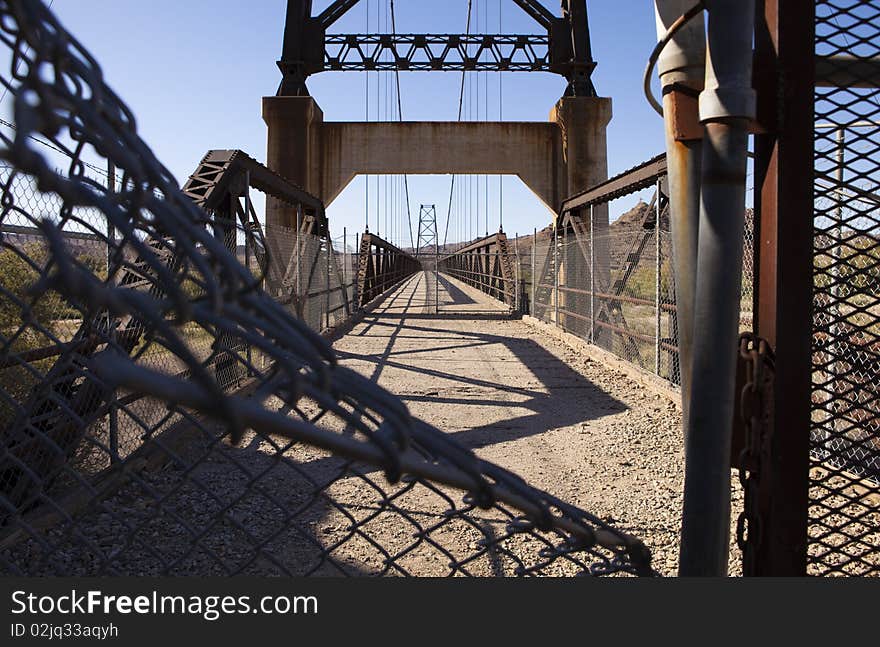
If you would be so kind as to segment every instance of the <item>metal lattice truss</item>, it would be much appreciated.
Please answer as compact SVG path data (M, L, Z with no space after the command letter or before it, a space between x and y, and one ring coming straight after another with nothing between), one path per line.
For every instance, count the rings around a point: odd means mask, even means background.
M358 280L358 293L361 305L367 304L395 287L421 269L420 263L413 257L390 243L373 234L365 233L361 239Z
M325 42L325 70L330 71L540 71L551 72L549 35L421 35L401 34L397 35L327 35Z
M207 153L182 189L198 206L209 213L213 213L224 206L229 199L244 197L250 187L293 206L302 212L305 234L326 236L328 229L323 203L317 198L239 150L212 150Z
M491 236L480 239L440 260L439 266L440 270L512 307L516 305L516 278L514 268L515 261L509 249L506 236L502 231Z
M237 228L242 229L245 241L243 263L250 267L252 257L260 268L260 275L266 279L266 289L279 303L290 307L302 319L309 300L315 296L316 284L330 264L329 272L336 275L338 284L343 284L336 254L332 252L328 225L323 203L317 198L239 150L213 150L208 152L181 190L197 205L211 215L218 235L224 230L229 237ZM297 229L289 231L275 225L265 232L249 198L252 188L294 207L297 214ZM341 306L347 317L352 311L344 289L339 287L343 297ZM229 249L234 249L237 241L228 240ZM331 286L322 286L326 292Z
M334 23L358 4L358 0L336 0L318 16L312 16L312 0L289 0L282 57L278 64L283 76L278 95L307 95L306 80L310 75L326 71L453 71L550 72L564 76L568 81L567 96L597 96L590 77L596 65L592 58L586 0L561 0L562 16L558 18L538 0L512 0L537 23L544 33L512 35L463 34L458 35L402 34L327 34Z

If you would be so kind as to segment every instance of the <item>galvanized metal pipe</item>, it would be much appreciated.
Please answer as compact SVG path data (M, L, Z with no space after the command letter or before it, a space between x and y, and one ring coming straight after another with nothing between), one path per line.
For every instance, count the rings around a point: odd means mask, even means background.
M688 89L694 92L702 90L705 80L705 26L702 13L683 26L673 37L661 53L658 62L658 71L663 89L669 192L670 230L673 251L679 360L684 428L688 429L693 341L694 304L696 289L702 150L701 132L688 139L684 138L679 126L689 120L697 121L697 106L683 90ZM658 38L662 39L675 21L693 7L693 0L657 0L655 6Z
M755 95L751 83L755 6L754 0L708 0L708 51L705 89L700 97L700 118L705 127L703 150L694 329L692 377L685 443L686 463L681 552L679 574L683 576L722 576L727 574L730 524L730 453L736 367L736 355L741 292L744 218L749 122L755 115Z

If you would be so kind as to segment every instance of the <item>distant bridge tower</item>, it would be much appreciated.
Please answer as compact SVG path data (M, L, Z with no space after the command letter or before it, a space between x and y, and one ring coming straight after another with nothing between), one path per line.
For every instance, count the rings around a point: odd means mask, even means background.
M426 205L422 204L420 208L418 237L417 242L417 256L428 255L436 255L439 243L437 229L436 210L435 205Z

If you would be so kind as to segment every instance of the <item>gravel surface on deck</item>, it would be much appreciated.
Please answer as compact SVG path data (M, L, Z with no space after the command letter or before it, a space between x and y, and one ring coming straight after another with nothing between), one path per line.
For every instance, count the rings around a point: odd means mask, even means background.
M620 529L640 537L654 553L654 566L664 575L676 574L683 480L681 417L674 403L645 389L625 374L590 359L565 342L514 319L504 317L495 302L458 281L440 278L440 313L436 315L428 275L418 275L387 299L375 313L334 345L344 363L371 377L405 400L413 414L447 432L485 458L519 474L531 484L612 522ZM741 506L741 492L736 478L731 479L734 519ZM731 541L731 574L740 573L739 551Z

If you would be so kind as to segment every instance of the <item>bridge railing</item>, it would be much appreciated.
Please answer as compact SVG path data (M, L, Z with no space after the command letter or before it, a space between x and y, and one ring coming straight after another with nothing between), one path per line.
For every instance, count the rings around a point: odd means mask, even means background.
M358 262L358 274L357 293L359 306L364 306L389 291L420 270L421 265L416 258L374 234L364 233L361 238Z
M513 308L518 304L517 262L508 243L507 237L502 231L469 244L450 255L441 258L438 265L439 270L481 291Z
M553 324L677 388L680 384L677 314L672 267L672 244L666 200L665 158L660 156L568 201L554 227L533 236L529 261L534 269L530 274L527 287L532 297L531 314L539 320ZM754 277L754 226L750 210L747 214L744 241L744 267L741 298L741 330L751 330ZM650 203L642 202L611 224L604 225L609 204L654 186L654 194Z
M321 201L239 150L212 150L206 154L183 188L183 192L212 217L227 246L259 279L263 288L294 316L304 321L315 331L331 329L351 317L354 310L355 277L348 259L347 236L336 242L331 237L323 205ZM295 208L294 228L270 222L265 225L254 209L250 194L255 190Z

